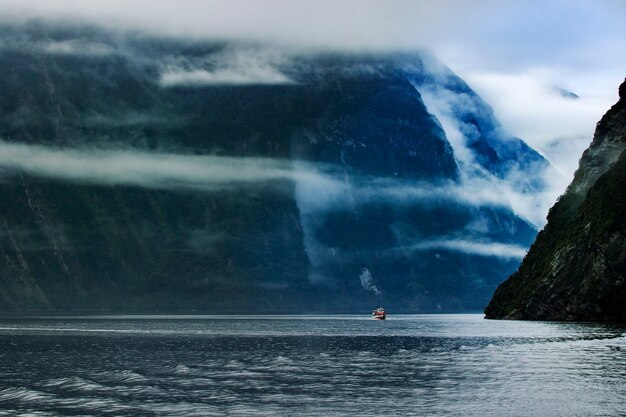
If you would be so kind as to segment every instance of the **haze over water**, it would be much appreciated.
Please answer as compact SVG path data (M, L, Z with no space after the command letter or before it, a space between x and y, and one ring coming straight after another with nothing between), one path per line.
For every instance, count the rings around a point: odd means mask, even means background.
M385 322L374 321L366 316L129 316L10 318L0 319L0 416L114 416L200 416L221 415L324 416L369 415L402 416L559 416L626 415L626 327L613 325L535 322L486 321L479 315L393 315Z

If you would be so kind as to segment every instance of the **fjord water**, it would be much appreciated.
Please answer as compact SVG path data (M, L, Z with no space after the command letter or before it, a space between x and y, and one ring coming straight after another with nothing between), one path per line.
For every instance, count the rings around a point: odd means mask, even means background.
M626 415L626 327L613 325L483 320L482 315L399 315L382 322L363 316L150 316L17 317L0 319L0 416L206 416L215 415L329 416L370 415L401 416L563 416Z

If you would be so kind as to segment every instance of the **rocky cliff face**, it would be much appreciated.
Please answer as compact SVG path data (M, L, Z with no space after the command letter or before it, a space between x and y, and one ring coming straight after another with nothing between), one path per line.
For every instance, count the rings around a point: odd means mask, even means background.
M498 183L521 171L529 175L528 190L541 188L540 174L547 162L520 140L502 133L489 108L463 81L443 67L436 69L421 54L303 54L279 51L267 46L159 39L81 27L56 27L32 23L0 28L0 205L0 309L119 309L139 311L280 312L365 310L382 303L397 311L465 310L482 308L497 283L517 266L520 254L537 233L532 223L518 215L498 190ZM444 116L456 121L467 140L451 144L434 111L422 97L434 91L448 98ZM458 146L471 156L461 162Z
M619 87L619 101L609 110L598 124L592 143L584 153L572 184L550 211L547 226L540 233L517 272L499 286L485 311L487 318L551 320L606 321L626 322L626 101L626 82Z

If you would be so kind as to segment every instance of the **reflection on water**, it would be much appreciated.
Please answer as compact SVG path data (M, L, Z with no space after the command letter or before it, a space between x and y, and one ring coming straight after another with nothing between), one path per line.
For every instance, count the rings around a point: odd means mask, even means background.
M276 416L330 415L441 416L559 416L626 415L626 328L618 326L562 323L487 321L480 315L425 315L417 316L394 316L382 322L356 316L256 316L131 316L11 318L0 319L0 416L58 416L62 415L143 416L271 415Z

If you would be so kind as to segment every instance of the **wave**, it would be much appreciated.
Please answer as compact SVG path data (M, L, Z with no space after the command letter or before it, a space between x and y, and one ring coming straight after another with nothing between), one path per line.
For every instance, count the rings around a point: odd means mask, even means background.
M191 371L191 369L185 365L179 364L173 369L173 373L180 375L185 375L190 373Z
M84 391L100 391L109 390L109 388L95 382L75 376L73 377L57 378L48 380L43 383L44 386L48 388L57 388L69 390Z
M13 387L0 390L0 402L9 401L31 402L48 401L54 399L54 395L24 387Z
M123 370L119 371L106 371L96 374L96 376L106 382L115 383L132 383L145 382L149 380L146 377L138 373L131 370Z
M0 417L58 417L57 413L50 412L40 411L29 410L28 413L21 413L20 411L13 409L6 410L0 410Z
M293 364L294 362L291 358L279 355L275 357L273 361L276 364Z

